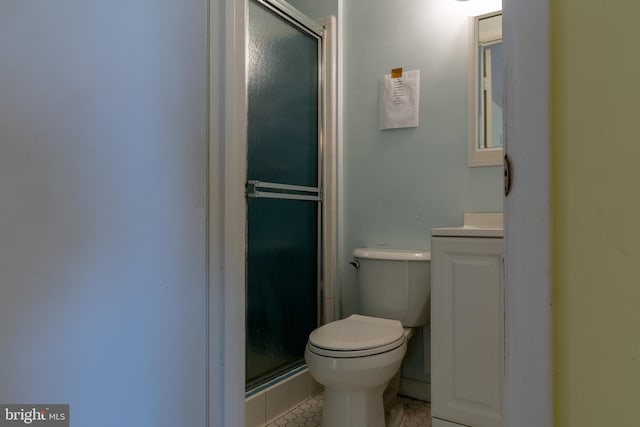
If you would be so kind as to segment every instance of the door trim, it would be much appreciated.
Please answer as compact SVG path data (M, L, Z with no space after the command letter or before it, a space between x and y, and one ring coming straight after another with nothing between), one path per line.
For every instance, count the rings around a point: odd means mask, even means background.
M246 206L244 194L244 184L246 176L247 120L247 101L245 56L247 0L209 0L209 85L208 224L208 288L209 354L207 403L208 407L208 426L213 427L229 427L244 425L245 362L243 357L245 353L245 240Z
M551 273L550 140L550 105L549 0L503 0L503 27L506 69L505 149L513 163L511 192L504 202L505 226L505 335L506 342L505 401L505 427L551 427L553 423Z

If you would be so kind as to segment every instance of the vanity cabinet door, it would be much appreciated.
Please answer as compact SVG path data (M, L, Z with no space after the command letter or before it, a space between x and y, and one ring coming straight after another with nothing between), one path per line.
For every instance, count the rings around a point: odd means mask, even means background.
M431 312L432 354L432 409L434 418L473 427L501 427L503 423L504 334L503 288L503 243L501 238L434 237L432 243L432 279Z

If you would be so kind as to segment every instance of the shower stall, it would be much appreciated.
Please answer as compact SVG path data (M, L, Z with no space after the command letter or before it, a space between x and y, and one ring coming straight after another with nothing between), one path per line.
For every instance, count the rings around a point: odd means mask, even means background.
M273 0L250 0L247 57L248 129L246 200L247 205L246 254L246 389L252 389L303 363L304 348L309 334L319 323L319 308L322 242L322 91L322 28L286 4Z

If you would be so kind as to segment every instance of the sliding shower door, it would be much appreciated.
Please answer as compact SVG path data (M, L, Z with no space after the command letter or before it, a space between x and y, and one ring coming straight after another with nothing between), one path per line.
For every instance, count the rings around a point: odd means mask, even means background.
M247 389L258 385L302 363L305 345L309 334L318 324L318 301L321 191L320 186L320 68L321 36L286 5L284 12L278 2L251 0L249 5L248 70L248 145L247 196L246 371Z

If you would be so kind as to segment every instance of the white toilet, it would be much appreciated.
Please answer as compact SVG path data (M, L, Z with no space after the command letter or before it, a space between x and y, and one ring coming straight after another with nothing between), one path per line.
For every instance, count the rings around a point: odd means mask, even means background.
M426 325L429 319L430 271L430 253L416 251L360 248L353 252L355 261L360 313L319 327L310 334L305 353L305 361L313 378L324 386L324 405L322 417L322 427L396 427L402 423L403 409L395 400L399 385L400 366L406 351L407 342L413 333L413 328Z

